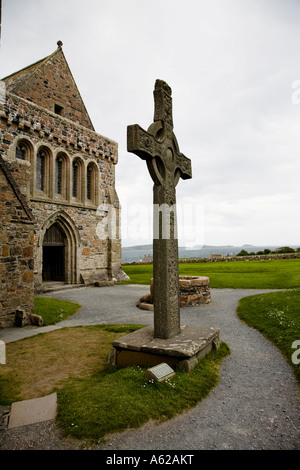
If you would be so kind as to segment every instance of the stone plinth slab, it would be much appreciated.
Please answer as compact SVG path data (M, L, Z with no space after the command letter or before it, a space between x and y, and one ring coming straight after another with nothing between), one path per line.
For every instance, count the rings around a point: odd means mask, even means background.
M165 362L173 368L180 367L190 370L195 366L199 359L203 357L213 348L218 348L220 342L219 337L220 330L212 327L208 327L193 325L183 325L179 334L171 338L166 339L158 338L154 338L154 332L153 327L149 326L136 331L120 338L113 342L113 348L110 355L109 364L115 367L126 367L130 365L138 365L146 367L151 367L160 363Z
M40 398L27 400L16 402L12 404L9 422L8 429L10 429L36 423L55 419L57 410L57 395L58 394L54 393L47 396Z

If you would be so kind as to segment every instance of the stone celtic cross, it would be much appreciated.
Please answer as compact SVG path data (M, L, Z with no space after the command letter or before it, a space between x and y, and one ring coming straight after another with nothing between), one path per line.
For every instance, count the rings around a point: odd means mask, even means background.
M173 128L171 88L162 80L156 80L154 92L155 109L154 114L154 121L146 132L138 124L127 126L127 150L137 155L147 162L148 169L154 183L153 193L154 213L153 260L154 295L154 337L168 339L180 333L179 277L178 270L178 250L176 208L176 186L180 178L187 179L192 177L191 166L191 161L180 152Z

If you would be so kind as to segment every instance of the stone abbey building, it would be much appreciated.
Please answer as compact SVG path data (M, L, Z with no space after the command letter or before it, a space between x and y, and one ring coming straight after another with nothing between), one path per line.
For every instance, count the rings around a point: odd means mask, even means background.
M14 325L16 312L22 310L24 318L32 313L32 292L43 292L48 282L60 282L70 284L91 284L123 279L124 274L121 267L121 242L119 234L119 202L115 187L115 168L118 158L117 143L96 133L68 65L59 40L57 49L49 56L3 79L0 83L0 182L1 186L0 269L1 280L0 309L0 327Z

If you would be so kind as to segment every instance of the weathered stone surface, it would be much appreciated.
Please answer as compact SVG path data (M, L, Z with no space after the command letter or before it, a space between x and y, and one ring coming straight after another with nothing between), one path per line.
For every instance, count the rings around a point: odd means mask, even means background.
M153 298L154 300L153 294L149 294L145 295L140 298L140 302L153 303Z
M146 160L150 174L154 182L154 221L153 254L153 284L150 288L150 295L143 298L141 304L145 305L153 299L154 307L154 327L150 326L140 329L113 342L113 348L109 357L109 365L116 367L125 367L131 365L152 366L165 362L171 367L182 367L189 371L197 364L198 360L219 344L219 329L192 325L180 326L180 295L178 265L178 249L175 207L176 199L175 189L180 177L184 179L191 178L191 161L180 153L173 129L171 89L166 83L158 80L155 85L154 95L155 105L154 122L146 132L137 125L127 127L127 150L134 153ZM192 280L197 281L197 277L184 277L182 290L192 290L188 293L194 302L204 288L204 278L191 285Z
M44 397L27 400L16 402L12 404L9 422L8 429L13 429L18 427L25 426L36 423L55 419L57 411L57 393L53 393L49 395Z
M58 49L48 57L3 79L3 95L0 110L0 155L14 181L12 190L0 174L0 186L1 190L0 213L2 226L0 230L0 276L8 281L2 286L7 294L1 303L4 292L0 293L0 327L11 326L13 320L12 305L31 311L30 303L25 294L29 285L37 292L43 291L45 276L44 238L48 229L56 223L63 232L65 241L63 254L53 256L53 260L61 256L62 273L59 280L68 284L93 284L97 282L129 279L121 268L121 242L119 228L120 207L115 185L115 166L118 161L118 146L116 142L95 132L60 45ZM43 177L41 186L37 185L37 154L40 149L44 150ZM33 231L28 231L26 219L28 212L24 205L16 195L16 190L20 193L34 217ZM61 162L60 189L56 186L57 161ZM17 230L12 226L20 221L24 224ZM21 148L25 151L21 156L16 150ZM76 179L73 169L77 168ZM15 275L15 282L10 281Z
M17 309L13 312L14 314L14 326L21 327L25 326L29 324L30 324L30 314L28 315L25 310Z
M152 303L143 302L139 303L138 307L143 310L145 310L154 311L154 307L153 303Z
M138 125L132 125L127 128L127 150L146 160L149 171L154 183L153 192L154 215L153 255L154 295L154 337L159 338L170 338L180 333L180 316L178 270L178 247L176 217L176 186L180 178L186 179L191 178L191 161L180 152L173 128L172 105L172 90L163 80L156 80L154 92L155 109L154 114L154 121L146 132Z
M174 376L175 374L174 370L167 364L165 363L161 363L157 366L155 366L147 370L145 374L145 379L149 381L153 380L156 381L160 382L168 379Z
M189 358L198 353L206 345L208 341L211 341L218 336L219 330L211 327L207 327L196 325L183 325L179 334L172 338L165 339L159 338L155 338L153 335L153 327L149 326L135 331L114 341L113 344L116 347L120 347L138 351L157 353L159 354L163 353L167 355Z
M182 280L180 283L180 287L183 288L187 287L188 289L190 286L190 282L186 280Z
M33 268L33 241L34 219L25 198L20 191L13 175L7 162L0 155L0 186L1 190L0 205L1 224L0 227L0 280L1 284L0 295L0 328L11 327L17 324L24 326L30 322L29 317L34 309Z
M183 367L188 370L197 363L199 359L209 352L213 348L219 347L219 329L194 325L183 325L179 334L174 337L166 339L158 338L154 338L154 331L152 326L146 327L124 336L113 342L114 353L111 356L110 364L116 367L122 367L133 364L144 366L155 365L161 362L166 362L172 367Z
M39 315L35 314L31 314L30 317L30 323L37 326L43 326L44 323L42 317Z
M179 276L179 283L180 299L179 301L181 309L183 307L196 306L202 304L207 304L211 302L210 281L208 277L200 276L201 277L193 276ZM153 310L154 295L150 293L141 297L137 305L140 309L149 310ZM151 279L150 292L153 292L153 279Z

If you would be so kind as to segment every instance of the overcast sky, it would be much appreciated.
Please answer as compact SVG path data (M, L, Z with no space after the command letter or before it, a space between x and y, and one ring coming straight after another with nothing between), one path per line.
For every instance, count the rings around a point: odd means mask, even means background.
M119 142L119 162L116 168L116 187L123 210L123 246L152 242L152 182L145 162L126 150L126 125L138 123L146 130L153 120L153 91L156 78L164 80L172 87L174 130L182 153L192 160L192 180L180 180L177 187L179 245L243 245L300 245L300 0L294 0L2 0L1 78L52 53L57 47L57 40L63 41L63 50L97 133Z

